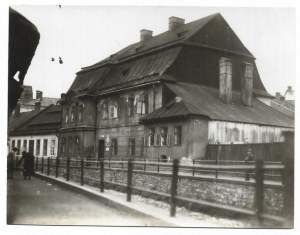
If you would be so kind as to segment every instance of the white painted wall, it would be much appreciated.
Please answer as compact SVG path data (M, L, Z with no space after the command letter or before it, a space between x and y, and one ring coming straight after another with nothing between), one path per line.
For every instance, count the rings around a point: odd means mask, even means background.
M27 147L25 151L28 151L29 149L29 140L34 140L34 156L36 156L36 145L38 138L40 141L40 157L44 156L45 157L57 157L58 147L58 137L54 134L52 135L45 135L25 136L11 136L9 141L10 149L12 149L12 142L14 139L15 143L15 147L17 147L17 144L18 140L21 140L21 144L20 155L23 150L24 142L24 140L27 140ZM43 145L44 139L46 139L48 140L47 149L47 156L43 155ZM55 140L54 149L54 155L51 155L50 150L51 152L51 141L54 140Z
M262 126L254 124L237 123L233 122L215 121L210 121L208 125L209 125L208 132L208 140L210 144L216 143L218 141L221 143L246 143L244 142L251 143L262 143L279 142L283 142L284 138L281 131L290 130L294 130L291 128L287 128L268 126Z

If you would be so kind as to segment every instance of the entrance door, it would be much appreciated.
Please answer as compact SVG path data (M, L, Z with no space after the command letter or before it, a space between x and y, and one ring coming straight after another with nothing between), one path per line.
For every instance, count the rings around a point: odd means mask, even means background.
M29 153L33 154L34 152L34 140L29 140Z
M98 145L98 158L101 159L99 158L104 158L105 148L105 141L106 140L103 139L99 140Z

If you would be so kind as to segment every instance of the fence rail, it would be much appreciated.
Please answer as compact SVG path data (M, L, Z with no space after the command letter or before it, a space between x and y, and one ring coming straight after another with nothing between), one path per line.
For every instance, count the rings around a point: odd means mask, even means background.
M36 169L43 173L57 177L61 175L69 182L70 176L76 178L78 182L82 185L91 181L98 182L100 191L103 192L109 184L123 186L127 193L127 201L131 201L131 197L133 190L138 190L165 197L169 199L170 203L170 216L176 216L176 207L180 201L196 204L210 208L215 208L242 214L243 215L257 216L257 221L261 222L265 218L282 224L285 218L264 213L263 209L264 187L264 178L280 179L282 182L289 177L285 169L284 165L279 162L265 162L258 160L249 164L238 165L226 163L221 165L199 163L185 164L176 160L172 162L149 161L144 159L128 159L124 160L110 159L102 159L101 161L65 158L46 159L42 158L35 158ZM188 198L177 195L178 179L183 176L191 177L196 181L210 174L214 179L229 173L232 174L239 174L245 177L241 179L249 179L249 176L253 176L251 183L255 185L255 195L254 199L255 209L252 210L195 199ZM132 185L132 177L135 172L146 174L166 174L170 176L170 192L169 194L143 188L138 188ZM103 174L108 171L122 171L127 172L127 184L123 184L106 181ZM84 174L86 170L96 172L96 177L88 177ZM285 189L285 195L289 195L289 189ZM71 169L78 169L77 173L73 173Z

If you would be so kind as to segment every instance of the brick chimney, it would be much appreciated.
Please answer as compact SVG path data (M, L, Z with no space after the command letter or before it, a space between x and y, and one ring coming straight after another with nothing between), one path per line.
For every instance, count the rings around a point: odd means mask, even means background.
M228 104L230 104L232 100L232 63L230 59L226 58L221 58L219 61L219 96L222 101Z
M276 92L275 95L276 98L279 99L280 99L281 95L280 92Z
M288 86L287 92L292 92L292 86Z
M140 30L140 40L141 42L146 41L152 38L152 35L153 31L145 29L141 29L143 30Z
M253 106L253 65L250 63L243 62L243 69L241 81L241 102L246 105L249 106Z
M41 102L39 101L35 103L35 110L37 111L41 110Z
M39 99L41 102L43 98L43 92L38 90L36 90L36 99Z
M185 19L180 18L173 16L171 17L169 17L169 30L172 31L176 30L179 27L185 24Z

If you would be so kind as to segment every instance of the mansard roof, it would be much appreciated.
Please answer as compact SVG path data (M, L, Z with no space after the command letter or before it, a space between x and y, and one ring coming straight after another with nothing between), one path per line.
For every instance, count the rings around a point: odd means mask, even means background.
M254 60L253 56L238 38L234 32L229 26L221 14L217 13L180 26L174 30L170 30L145 40L128 46L107 58L93 65L81 69L67 93L73 92L77 95L97 95L131 86L150 83L158 81L164 81L168 76L167 71L175 63L185 46L194 46L214 49L238 54ZM264 87L260 85L258 88L265 91ZM224 34L228 38L221 38Z

